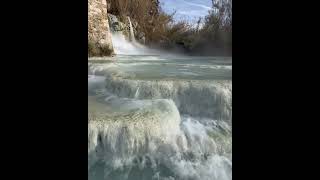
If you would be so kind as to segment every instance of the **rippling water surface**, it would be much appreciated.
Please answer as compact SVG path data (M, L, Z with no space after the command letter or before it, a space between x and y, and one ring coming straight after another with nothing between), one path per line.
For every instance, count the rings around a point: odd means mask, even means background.
M227 57L198 57L142 55L118 55L117 57L107 58L89 58L88 70L88 179L134 180L232 180L232 59Z

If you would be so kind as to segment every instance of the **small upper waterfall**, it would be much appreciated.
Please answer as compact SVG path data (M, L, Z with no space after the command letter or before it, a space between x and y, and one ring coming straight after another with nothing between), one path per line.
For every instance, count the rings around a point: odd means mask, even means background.
M162 53L158 50L148 48L142 44L139 43L139 40L136 40L135 37L134 32L134 28L130 17L128 15L127 17L127 21L125 22L121 22L116 15L108 14L109 26L110 26L111 34L112 41L115 54L122 55L159 55Z
M122 33L117 32L113 32L115 33L112 33L112 40L114 49L116 54L121 55L142 55L147 53L147 48L140 44L136 42L129 42Z
M128 21L129 25L129 33L130 31L129 37L131 42L136 42L135 38L132 24L129 16L127 16Z
M129 37L130 41L127 40L125 36L122 32L114 32L112 33L112 37L113 47L116 54L121 55L158 55L162 53L158 50L148 48L140 43L134 39L133 30L130 30L130 34L131 34ZM132 29L132 26L130 22L131 29Z

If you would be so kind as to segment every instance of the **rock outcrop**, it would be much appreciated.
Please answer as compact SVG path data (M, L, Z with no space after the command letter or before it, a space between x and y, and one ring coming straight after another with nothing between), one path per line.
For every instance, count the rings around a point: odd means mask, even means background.
M105 0L88 0L88 50L89 56L109 56L114 54L113 46L112 41L109 25L107 13L107 1Z
M112 14L108 13L108 16L109 24L111 32L119 32L119 31L121 32L126 30L126 24L122 23L118 18L118 17Z

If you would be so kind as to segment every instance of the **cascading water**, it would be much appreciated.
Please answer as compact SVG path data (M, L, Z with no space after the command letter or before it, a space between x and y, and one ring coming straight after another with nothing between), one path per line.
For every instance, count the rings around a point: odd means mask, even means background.
M164 53L159 50L153 49L148 48L141 44L135 39L133 27L130 17L127 17L127 19L129 27L129 36L127 39L126 37L122 31L112 31L112 39L114 50L117 55L156 55L158 56L162 54L166 54L169 55L168 53ZM111 19L113 21L117 21L116 17L113 17L113 20Z
M127 19L129 24L129 28L130 36L129 34L130 38L130 41L134 43L136 42L134 34L134 32L130 17L128 15Z
M136 42L131 42L127 41L124 35L120 32L113 32L112 35L112 40L115 52L118 55L125 55L123 54L130 55L137 55L146 54L150 53L150 49L149 51L147 48L140 44Z
M114 33L112 38L117 55L112 63L109 58L104 58L107 63L102 63L91 58L88 64L88 165L88 179L93 180L103 179L108 180L232 180L232 63L231 58L213 57L168 57L158 52L155 57L155 52L135 42L128 42L122 34Z
M139 91L140 87L138 87L135 94L134 98L137 99L139 95Z

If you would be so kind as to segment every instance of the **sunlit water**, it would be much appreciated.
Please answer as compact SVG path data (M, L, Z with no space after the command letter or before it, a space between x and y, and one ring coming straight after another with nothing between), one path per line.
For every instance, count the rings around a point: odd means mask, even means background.
M143 79L148 80L165 79L172 79L201 80L231 80L232 76L232 62L231 58L226 57L222 58L216 57L186 57L180 56L140 55L119 55L114 58L104 58L104 61L98 58L92 58L89 67L93 73L99 74L103 74L107 67L114 66L118 70L120 70L128 76L125 78ZM100 62L107 62L108 60L117 62L111 65L108 63L104 65Z
M105 58L89 58L88 67L88 179L93 180L103 179L110 180L232 180L232 59L228 57L195 57L176 55L147 48L137 42L129 42L120 34L113 34L112 39L117 56Z
M110 58L90 58L88 65L88 109L89 113L88 128L88 179L129 180L232 180L232 59L224 57L190 57L166 55L145 55L120 55Z

